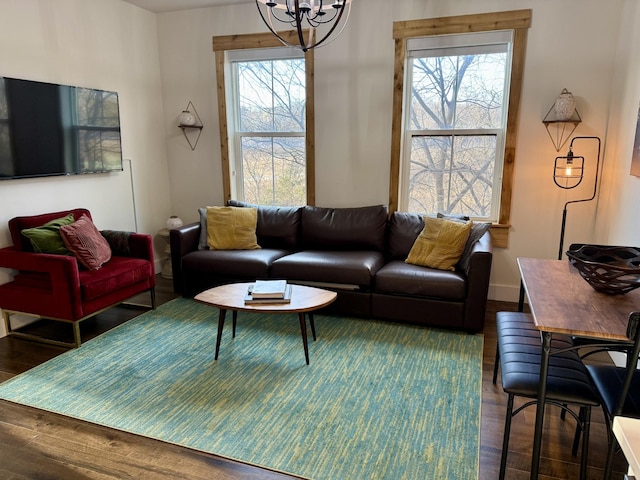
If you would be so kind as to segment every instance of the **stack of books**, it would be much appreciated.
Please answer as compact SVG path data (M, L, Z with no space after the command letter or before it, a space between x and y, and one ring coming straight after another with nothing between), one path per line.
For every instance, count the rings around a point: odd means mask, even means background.
M249 286L245 299L245 305L256 304L285 304L290 303L291 297L291 285L287 284L286 280L257 280L254 284Z

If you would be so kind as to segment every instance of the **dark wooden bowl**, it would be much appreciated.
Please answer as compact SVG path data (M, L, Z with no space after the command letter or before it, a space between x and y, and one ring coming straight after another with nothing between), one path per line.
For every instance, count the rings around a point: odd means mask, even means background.
M640 286L640 247L591 245L586 244L566 252L572 265L576 267L583 278L597 291L613 295L625 294Z

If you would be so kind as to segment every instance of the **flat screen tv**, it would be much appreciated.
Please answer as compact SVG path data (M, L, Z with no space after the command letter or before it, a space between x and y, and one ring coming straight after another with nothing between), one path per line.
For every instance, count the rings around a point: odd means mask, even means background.
M0 77L0 180L10 179L123 171L118 96L115 92L3 77Z

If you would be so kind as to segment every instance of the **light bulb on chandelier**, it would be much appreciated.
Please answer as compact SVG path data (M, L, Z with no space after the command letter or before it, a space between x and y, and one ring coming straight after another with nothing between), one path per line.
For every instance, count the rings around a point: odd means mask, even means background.
M338 37L346 25L350 14L352 0L335 0L331 3L327 1L319 0L300 1L296 0L255 0L259 12L263 20L269 29L284 45L299 48L305 52L309 50L329 43ZM297 42L293 43L285 39L282 34L278 32L278 26L289 25L295 29Z

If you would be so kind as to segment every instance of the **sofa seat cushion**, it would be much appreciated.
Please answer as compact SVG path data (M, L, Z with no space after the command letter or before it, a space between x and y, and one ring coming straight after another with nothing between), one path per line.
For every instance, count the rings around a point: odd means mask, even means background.
M283 278L291 280L322 282L356 285L370 287L374 276L384 263L384 259L381 253L373 251L319 251L309 250L288 255L275 261L271 267L270 276L274 278Z
M392 260L381 268L375 275L374 290L379 293L385 293L432 297L453 300L463 300L466 295L466 279L464 274L408 264L401 260Z
M111 294L115 291L148 279L153 276L153 264L147 260L129 257L120 257L114 256L98 270L91 271L87 270L79 270L79 276L81 292L83 301L89 301L100 297L106 294Z
M187 275L191 272L197 272L209 274L212 276L237 278L264 279L269 277L269 268L275 260L288 254L288 250L266 249L248 250L202 250L191 252L184 256L182 260L182 266Z

